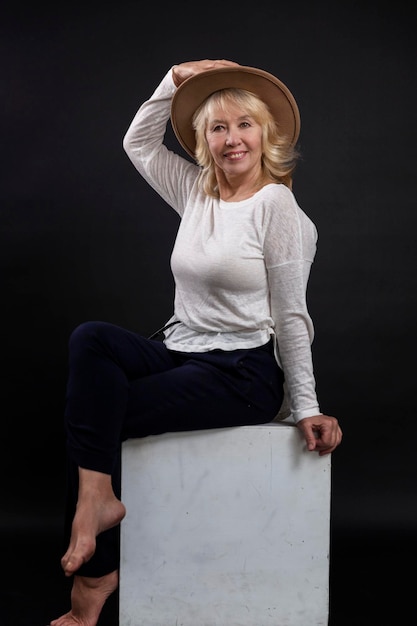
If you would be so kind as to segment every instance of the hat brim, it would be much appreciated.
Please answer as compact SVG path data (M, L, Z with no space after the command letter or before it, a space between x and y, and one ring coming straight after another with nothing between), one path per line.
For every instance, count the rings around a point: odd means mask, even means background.
M297 142L300 131L300 116L298 106L291 92L281 81L271 74L263 70L247 66L235 66L208 70L190 77L180 84L173 97L171 105L171 124L178 141L188 154L194 158L196 145L195 134L192 124L192 118L195 112L208 96L216 91L227 88L241 88L255 93L266 103L278 125L281 134L293 145Z

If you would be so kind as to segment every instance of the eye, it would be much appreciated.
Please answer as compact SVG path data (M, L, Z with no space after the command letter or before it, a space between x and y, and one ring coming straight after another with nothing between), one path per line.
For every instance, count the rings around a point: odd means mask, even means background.
M225 127L224 126L220 124L216 124L216 125L212 127L211 132L219 132L224 131Z
M252 125L248 122L246 121L242 121L244 122L241 122L240 127L244 128L248 128Z

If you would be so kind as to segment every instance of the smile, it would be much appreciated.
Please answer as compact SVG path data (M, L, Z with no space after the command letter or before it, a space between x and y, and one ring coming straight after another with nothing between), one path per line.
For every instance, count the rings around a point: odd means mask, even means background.
M243 150L242 152L238 152L228 153L225 154L225 157L232 160L238 160L244 157L246 153Z

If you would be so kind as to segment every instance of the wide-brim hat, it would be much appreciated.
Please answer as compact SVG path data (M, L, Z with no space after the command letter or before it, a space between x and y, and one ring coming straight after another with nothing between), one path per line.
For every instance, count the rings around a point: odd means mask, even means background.
M190 156L195 157L196 140L192 122L193 115L206 98L216 91L227 88L241 88L254 93L266 103L278 125L281 135L286 136L289 142L293 145L297 142L300 131L300 114L295 98L285 84L273 75L263 70L247 66L232 66L207 70L190 77L180 84L173 97L171 105L171 123L175 134L181 145Z

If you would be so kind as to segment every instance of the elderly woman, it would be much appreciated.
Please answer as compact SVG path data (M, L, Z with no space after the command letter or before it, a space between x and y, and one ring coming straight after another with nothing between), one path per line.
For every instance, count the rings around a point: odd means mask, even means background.
M314 224L297 203L291 186L298 155L296 147L300 126L299 110L291 93L281 81L265 71L224 60L200 60L173 65L151 97L139 109L124 138L124 148L139 173L181 218L171 260L175 289L173 313L162 331L162 342L104 322L87 322L74 329L69 342L69 374L65 412L69 471L68 526L69 545L61 563L66 576L74 576L70 612L51 622L51 626L95 626L107 598L118 587L119 527L126 510L120 499L120 443L126 439L169 432L265 423L278 419L292 419L303 433L308 450L322 455L332 453L343 438L337 418L322 414L316 395L311 350L314 328L305 303L307 283L316 248L317 234ZM168 120L187 156L173 153L163 143Z

